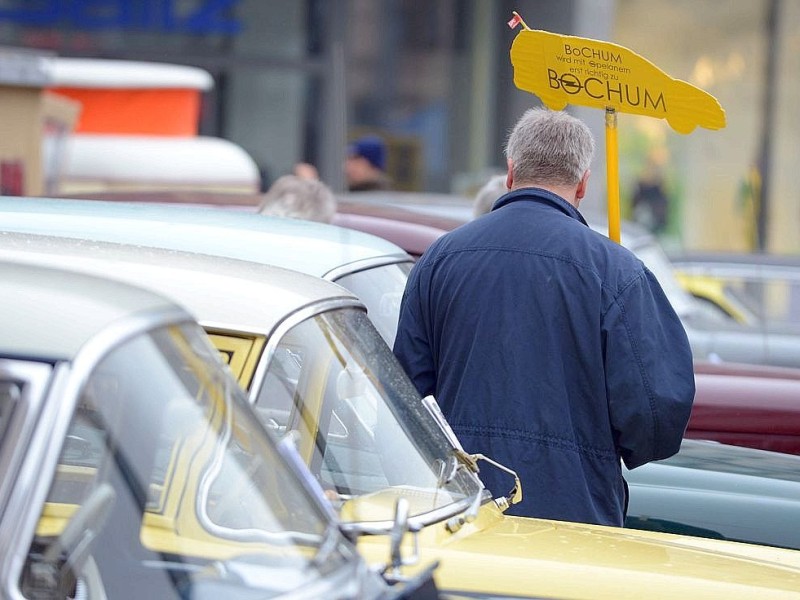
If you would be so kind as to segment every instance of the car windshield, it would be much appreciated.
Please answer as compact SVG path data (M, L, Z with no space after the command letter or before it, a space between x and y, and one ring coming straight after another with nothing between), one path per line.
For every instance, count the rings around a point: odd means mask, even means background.
M361 299L367 307L370 317L378 331L391 349L396 336L401 300L413 262L409 261L362 270L339 278L335 281L352 292Z
M272 349L267 373L256 396L257 413L280 435L294 438L300 453L340 512L343 520L350 522L384 522L393 518L396 498L403 496L409 500L411 516L428 523L462 511L481 494L481 481L456 459L454 448L426 408L417 392L363 310L355 308L339 308L302 320L279 339L268 342Z
M271 441L242 394L222 366L207 338L197 325L165 327L129 340L106 355L89 374L73 415L22 576L21 588L28 597L50 596L49 580L42 573L74 572L69 588L85 587L89 597L134 598L254 597L271 598L314 584L354 561L353 549L287 461L291 454Z

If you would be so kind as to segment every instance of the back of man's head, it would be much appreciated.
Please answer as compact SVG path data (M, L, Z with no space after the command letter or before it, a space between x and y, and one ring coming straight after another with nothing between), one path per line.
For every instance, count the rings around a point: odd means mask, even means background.
M477 193L473 202L473 217L477 217L490 212L494 204L498 199L509 191L506 185L507 175L495 175L487 181Z
M533 108L524 113L511 132L506 147L506 157L512 161L515 188L524 185L543 185L570 186L578 184L590 166L594 152L594 140L591 132L585 123L563 111L553 111L542 108Z
M337 207L336 199L329 187L320 181L299 177L295 175L284 175L276 180L266 193L259 207L259 213L265 215L288 217L330 223L335 215Z

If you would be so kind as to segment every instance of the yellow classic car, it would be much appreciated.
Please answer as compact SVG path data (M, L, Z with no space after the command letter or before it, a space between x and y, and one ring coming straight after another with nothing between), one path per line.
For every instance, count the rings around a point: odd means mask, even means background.
M0 239L0 256L37 264L65 264L96 275L138 282L184 304L199 319L245 389L262 425L293 443L343 521L342 527L359 539L358 549L373 562L390 562L390 571L406 576L434 561L440 561L435 577L439 589L472 597L633 598L717 597L734 598L800 598L800 552L778 548L634 530L508 516L503 511L523 493L512 472L508 472L508 494L494 498L482 484L479 470L505 467L460 446L431 399L421 399L366 314L365 306L351 292L321 279L246 261L132 246L7 232Z
M670 256L679 280L695 296L718 304L739 321L761 327L797 328L800 323L800 262L796 255L785 254L721 252L684 252Z
M706 303L714 309L718 310L734 321L744 325L754 326L758 325L759 320L757 316L742 300L728 290L724 282L711 277L686 273L676 270L675 277L684 289L700 302Z

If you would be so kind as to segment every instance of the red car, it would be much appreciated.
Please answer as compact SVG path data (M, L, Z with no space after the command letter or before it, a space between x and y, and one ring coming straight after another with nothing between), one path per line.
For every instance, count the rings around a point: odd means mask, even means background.
M686 437L697 439L709 439L729 444L800 455L800 370L785 368L725 363L720 364L695 362L696 396Z
M404 208L387 205L380 205L349 201L341 197L338 201L338 208L332 224L369 233L395 243L417 259L431 244L445 233L464 223L463 220L411 211Z

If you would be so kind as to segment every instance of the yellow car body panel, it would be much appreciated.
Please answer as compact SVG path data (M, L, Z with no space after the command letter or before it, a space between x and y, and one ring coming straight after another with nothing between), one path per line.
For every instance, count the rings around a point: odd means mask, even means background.
M223 360L230 368L233 374L246 390L251 382L246 378L245 374L253 375L266 341L263 336L245 337L240 338L226 333L216 334L213 329L207 328L209 337L219 351Z
M524 29L518 33L512 45L510 56L514 71L514 83L520 89L537 95L546 106L553 110L563 110L569 103L601 109L612 108L616 111L666 119L670 126L679 133L688 134L698 126L714 130L725 127L725 112L713 96L686 82L671 78L652 63L628 49L613 43L552 33L540 30Z
M768 547L755 547L733 543L637 531L628 533L623 529L505 516L492 504L486 504L476 519L451 535L442 524L428 527L418 534L419 565L436 559L440 562L435 577L441 590L467 590L472 593L501 594L559 598L642 598L642 589L648 589L646 598L726 598L800 598L800 555ZM379 536L362 538L358 550L371 561L386 561L386 540ZM737 549L764 562L753 561L734 573L726 565L726 556L735 554ZM411 540L406 540L405 553L410 556L414 550ZM770 589L761 588L765 582L772 582Z

